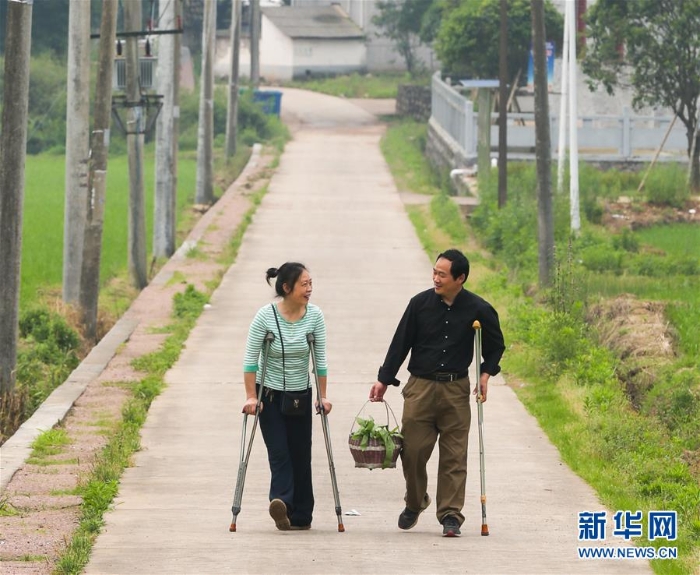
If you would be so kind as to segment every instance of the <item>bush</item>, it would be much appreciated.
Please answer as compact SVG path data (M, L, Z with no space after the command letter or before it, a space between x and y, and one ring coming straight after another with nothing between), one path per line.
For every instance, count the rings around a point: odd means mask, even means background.
M690 194L687 185L685 172L679 166L671 165L666 166L659 166L650 172L645 185L645 189L647 201L654 204L675 207L682 207L684 203L689 197Z

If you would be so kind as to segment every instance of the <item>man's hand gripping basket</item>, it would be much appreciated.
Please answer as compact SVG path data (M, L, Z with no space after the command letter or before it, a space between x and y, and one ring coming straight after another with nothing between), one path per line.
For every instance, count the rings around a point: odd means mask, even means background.
M387 402L384 402L387 419L386 425L377 425L371 415L365 419L357 416L351 430L348 441L350 450L355 462L355 467L372 469L379 468L383 469L396 467L396 463L403 444L403 437L399 432L398 424L394 414ZM389 414L390 410L395 425L393 429L389 429ZM360 412L360 414L364 408L370 402L366 402Z

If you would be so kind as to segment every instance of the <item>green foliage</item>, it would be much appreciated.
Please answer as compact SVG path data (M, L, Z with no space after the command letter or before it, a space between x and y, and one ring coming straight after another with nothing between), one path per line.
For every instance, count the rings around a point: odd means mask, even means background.
M499 78L500 0L473 0L458 3L455 8L446 10L435 43L436 54L443 65L443 73L455 77L464 77L490 79ZM518 71L522 71L521 78L526 76L528 57L531 44L532 29L530 0L508 0L508 73L510 78L514 78ZM563 17L549 0L545 0L545 28L547 32L547 40L555 42L555 49L561 51L563 32Z
M285 83L286 86L294 87L344 98L367 98L382 99L397 98L398 86L409 82L429 84L430 80L430 75L418 77L403 73L390 73L375 75L364 75L353 73L354 74L320 78L315 77L310 79L300 80Z
M62 316L42 307L36 307L24 311L20 314L19 325L19 334L21 338L30 339L38 343L50 343L56 347L58 351L65 353L76 350L80 342L78 334L70 327Z
M460 242L466 240L466 230L463 221L463 217L459 208L444 192L433 197L430 206L432 215L437 225L447 233L454 242Z
M208 302L209 298L206 294L198 291L193 284L188 284L184 292L175 294L173 299L174 305L174 316L179 319L186 319L195 318L200 315L204 305Z
M411 76L423 69L424 65L417 56L416 51L423 42L421 33L423 29L423 22L426 15L434 4L433 0L408 0L402 3L398 3L392 0L380 0L376 3L377 13L372 19L373 24L383 31L383 35L392 41L397 51L403 58L408 71ZM426 23L428 27L432 21L426 18Z
M58 454L62 452L64 447L70 444L71 441L65 429L59 428L56 428L46 431L39 435L32 443L32 458L40 458Z
M26 420L51 393L55 388L62 384L79 363L78 352L80 341L78 334L68 325L63 317L44 308L38 307L20 311L19 328L20 338L17 359L17 378L18 407L21 421ZM2 436L10 434L15 430L1 429ZM3 426L15 424L3 419Z
M390 430L388 425L377 425L371 415L367 418L356 417L356 421L358 428L351 433L351 439L360 441L360 449L366 450L372 439L384 445L385 451L385 458L382 464L382 468L390 467L395 449L394 438L403 438L397 426Z
M671 108L685 125L690 152L693 136L696 132L696 112L700 88L700 37L696 34L689 34L687 29L700 23L700 0L673 1L639 0L628 2L606 0L593 3L587 13L587 35L590 39L582 66L583 72L589 77L592 89L601 83L611 95L618 86L631 84L634 91L633 107ZM692 183L695 188L700 184L700 175L694 168ZM700 154L700 147L696 147L694 161ZM624 54L620 49L624 45Z
M685 201L689 199L690 194L686 183L687 175L677 165L671 165L667 166L659 166L650 171L644 189L647 201L653 204L675 207L683 207Z

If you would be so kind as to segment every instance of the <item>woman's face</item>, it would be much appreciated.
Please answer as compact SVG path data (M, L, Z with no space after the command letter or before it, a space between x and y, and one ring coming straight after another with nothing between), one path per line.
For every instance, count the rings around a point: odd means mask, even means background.
M288 291L288 287L285 283L285 291L287 291L285 298L291 302L301 305L304 305L308 303L313 289L311 276L307 270L304 270L290 291Z

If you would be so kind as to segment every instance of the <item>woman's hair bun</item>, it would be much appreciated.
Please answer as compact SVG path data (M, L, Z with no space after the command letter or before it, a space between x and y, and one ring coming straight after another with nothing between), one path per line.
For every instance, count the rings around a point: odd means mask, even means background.
M270 282L271 277L272 278L276 278L278 276L279 270L276 268L272 267L267 270L266 275L266 280L269 286Z

